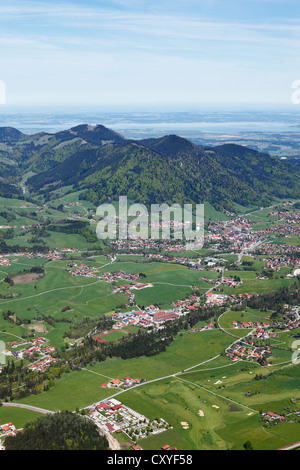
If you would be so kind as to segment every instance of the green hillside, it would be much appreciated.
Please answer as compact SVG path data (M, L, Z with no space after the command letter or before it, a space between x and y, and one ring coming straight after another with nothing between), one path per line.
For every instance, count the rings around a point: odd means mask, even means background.
M52 195L53 191L66 186L70 187L70 191L81 191L81 199L97 204L118 199L119 195L127 195L130 200L148 205L155 203L199 203L208 202L217 210L234 209L235 205L244 206L270 205L274 200L299 197L300 188L300 169L295 165L238 145L231 144L214 147L201 147L183 138L173 135L136 141L124 139L121 135L101 125L93 126L83 124L55 134L40 133L31 136L25 135L11 128L0 128L0 168L2 179L1 194L18 194L18 188L4 186L18 183L24 174L30 172L35 173L27 181L26 194L32 196L43 196L47 201Z

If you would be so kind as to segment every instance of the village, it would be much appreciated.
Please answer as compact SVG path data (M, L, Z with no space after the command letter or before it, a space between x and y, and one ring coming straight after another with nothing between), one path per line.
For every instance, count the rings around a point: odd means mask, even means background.
M113 398L110 398L88 407L90 415L100 430L112 433L114 432L118 434L122 432L127 435L129 439L134 441L148 437L149 435L153 435L161 433L172 428L166 421L161 418L158 420L151 421L143 415L126 406L121 402Z
M146 381L145 379L138 379L140 378L133 379L128 376L123 379L113 379L109 382L101 384L103 388L120 388L118 387L124 388L128 388Z
M267 365L267 357L271 355L271 348L268 346L254 346L254 342L250 340L251 335L249 335L249 339L244 337L242 341L238 341L229 347L226 351L226 356L234 362L240 360L244 360L252 362L259 362L264 365ZM245 341L248 339L248 342Z
M270 269L275 271L279 271L280 269L284 267L288 267L292 266L295 269L300 266L300 258L297 259L295 256L274 256L266 259L266 264L265 268ZM294 251L293 254L295 255Z
M165 322L170 321L177 319L181 316L187 315L188 311L180 307L175 309L163 311L153 305L146 307L145 311L136 311L134 310L130 312L118 313L113 314L112 317L116 322L113 328L118 330L127 326L136 326L142 328L152 328L159 329L163 328Z
M115 324L109 326L107 331L92 331L92 337L99 342L120 341L121 337L137 332L133 327L156 331L163 330L169 322L175 321L202 307L225 307L237 309L253 296L257 295L249 283L249 293L239 288L245 284L248 290L248 279L243 270L255 263L242 257L251 253L253 260L259 267L255 273L264 276L259 270L274 271L274 277L282 267L296 270L300 265L299 246L270 243L267 240L271 233L279 233L285 236L297 233L298 228L288 216L279 231L268 229L254 230L255 224L244 217L235 217L229 221L209 222L206 237L208 253L190 257L184 254L184 244L171 239L158 242L150 239L125 240L116 242L117 252L139 253L143 258L143 262L159 262L179 265L196 270L197 280L209 285L190 285L192 293L184 293L182 297L166 305L160 304L158 299L153 298L154 304L144 306L140 301L135 304L135 293L140 290L154 287L156 283L145 282L147 277L143 272L129 273L130 268L118 269L113 272L103 271L101 267L92 266L92 261L85 261L85 257L80 255L69 259L63 268L70 276L101 280L112 285L110 291L114 294L127 294L129 303L123 301L108 314ZM112 434L117 437L122 433L133 443L132 448L141 449L141 442L137 446L136 441L164 432L172 427L162 419L151 420L115 399L115 395L148 381L143 378L133 378L126 376L108 380L100 385L102 389L111 391L113 398L104 399L88 407L89 416L102 432ZM274 344L282 344L271 339L280 337L283 332L288 332L300 327L300 306L286 305L283 312L260 321L232 321L232 331L240 329L249 330L249 334L240 339L236 336L232 345L224 351L231 364L243 361L268 366L273 365L272 351ZM43 372L58 361L55 354L57 350L43 337L27 340L20 339L6 343L7 347L3 354L14 359L27 360L25 367L30 371ZM40 258L47 260L67 260L66 255L78 251L72 248L63 248L45 253L25 252L4 254L0 255L0 266L9 266L23 257L35 259ZM186 332L191 341L195 337L192 333L218 329L218 322L211 317L206 323L202 322L193 328L189 327ZM285 417L278 413L270 412L262 413L262 418L266 424L286 421ZM16 431L10 422L0 428L0 437ZM70 342L69 346L79 347L84 344L82 337L78 341ZM281 274L285 276L294 276L287 269ZM116 261L115 253L109 255L111 261ZM164 445L163 450L171 449L170 445ZM147 249L154 252L145 254ZM210 270L215 274L205 274Z
M232 324L234 329L251 329L250 333L240 341L238 341L232 345L226 350L226 354L232 361L245 360L253 362L254 361L260 361L263 365L268 365L268 359L271 355L271 346L263 345L257 346L253 345L255 340L265 341L271 338L280 338L281 334L277 331L281 329L284 333L300 327L300 307L285 305L285 309L282 320L273 319L272 321L263 322L239 321L233 321Z
M118 272L111 273L109 272L99 273L99 269L94 267L90 267L84 264L77 265L77 264L73 262L69 264L69 268L76 268L74 269L67 269L66 271L74 276L78 276L90 278L90 277L104 280L110 283L115 283L119 280L123 280L132 281L130 284L121 285L114 288L114 293L118 293L123 291L125 289L139 289L147 287L152 287L152 285L148 283L138 283L132 282L134 281L138 281L139 279L144 277L141 273L137 274L132 274L121 270Z
M14 351L6 348L3 352L4 355L9 358L10 356L16 359L30 359L32 355L40 357L38 359L27 366L28 370L42 372L48 368L52 364L58 361L50 355L56 352L56 348L52 346L47 346L44 344L48 341L43 337L39 337L39 338L29 341L20 340L20 341L7 342L6 345L13 349L25 346L25 348ZM2 368L0 368L0 373L2 372Z
M56 250L50 250L50 251L46 253L42 253L30 251L19 252L9 253L4 253L0 255L0 266L2 261L3 265L11 266L11 262L10 257L14 257L13 262L18 262L19 257L20 258L37 259L42 258L51 261L59 260L63 260L64 258L61 252ZM60 251L67 251L74 252L75 249L63 249Z

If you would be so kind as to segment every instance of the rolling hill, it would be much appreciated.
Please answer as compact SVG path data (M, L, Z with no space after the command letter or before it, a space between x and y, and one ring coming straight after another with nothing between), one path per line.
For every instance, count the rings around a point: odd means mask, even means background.
M169 135L157 139L127 140L117 133L101 125L93 126L83 124L55 134L40 133L28 137L4 128L0 129L0 136L4 138L0 157L13 159L17 165L19 176L29 171L36 174L26 181L31 194L42 194L47 198L51 197L51 192L58 187L72 186L74 191L82 190L81 198L87 199L96 204L118 199L119 195L127 195L130 200L149 205L153 203L199 203L207 201L217 209L232 209L235 203L246 206L267 204L279 198L298 198L300 193L300 168L293 164L239 145L227 144L214 147L201 147L179 136ZM8 137L17 141L7 144Z
M245 206L270 203L274 198L298 197L299 193L299 173L289 164L272 157L244 147L227 145L214 148L200 147L185 139L171 134L158 139L146 139L138 141L129 141L124 139L92 148L86 147L76 152L48 171L32 177L27 183L35 192L43 188L50 192L52 187L73 185L75 189L84 189L82 196L96 204L116 199L121 195L127 195L129 199L148 205L152 203L197 203L208 201L217 209L232 208L234 202Z

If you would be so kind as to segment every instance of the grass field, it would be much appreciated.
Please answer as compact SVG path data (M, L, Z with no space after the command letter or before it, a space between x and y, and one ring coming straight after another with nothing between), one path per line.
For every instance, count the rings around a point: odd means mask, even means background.
M73 409L77 407L84 407L116 392L101 387L102 383L110 379L117 378L121 379L128 375L134 378L142 378L151 380L177 373L188 367L192 367L221 353L224 348L230 344L230 339L222 332L213 330L208 332L187 334L182 336L178 335L175 341L168 347L166 351L156 356L124 360L117 358L108 359L104 362L98 363L93 367L88 367L88 371L73 372L66 375L52 388L48 391L35 396L26 397L22 402L51 410L62 409ZM124 395L128 394L127 390Z
M269 338L272 349L271 366L265 367L244 361L233 363L223 353L234 341L247 335L251 330L233 328L232 322L266 321L272 312L245 308L241 311L226 311L219 319L220 328L201 332L181 331L165 351L157 355L124 360L114 357L63 375L48 391L22 398L22 403L33 405L52 411L82 408L116 394L117 399L151 419L164 418L173 428L161 434L151 436L138 442L142 448L158 450L167 444L180 450L190 449L211 450L243 449L245 442L250 441L254 449L276 449L299 440L299 420L295 413L300 413L300 366L291 364L291 346L300 329L289 332L280 331L280 338ZM22 337L28 337L31 328L37 328L36 336L44 335L50 344L59 348L74 338L64 338L71 325L88 317L98 320L103 315L122 310L129 298L124 294L112 294L113 285L101 279L80 277L75 277L66 271L71 258L78 264L96 267L102 272L117 272L121 270L134 274L141 273L145 274L144 282L151 283L153 287L134 291L136 306L156 304L162 309L170 308L173 301L185 299L197 289L202 295L214 285L204 280L218 280L221 273L203 270L199 271L177 264L161 262L150 262L142 255L130 254L118 255L113 263L107 256L87 257L86 251L96 247L79 234L66 235L62 233L49 231L49 235L41 240L49 247L57 249L77 247L78 252L70 255L64 260L48 262L44 259L10 256L11 266L0 266L0 340L6 343ZM29 225L48 219L55 221L77 215L86 221L93 204L79 200L80 192L67 194L71 187L58 189L49 207L14 199L8 201L0 196L0 209L8 210L16 216L12 224ZM252 262L254 271L243 270L243 264L225 272L225 276L239 276L245 284L234 289L221 285L221 291L229 295L243 293L261 293L289 286L296 281L285 277L292 268L283 268L270 279L262 280L256 277L265 267L265 256L249 256L241 256L241 262ZM24 409L0 407L0 424L10 421L18 428L39 414ZM253 224L253 230L284 225L275 217L268 215L270 208L265 208L245 215ZM44 276L32 282L16 284L12 287L4 280L7 275L13 276L35 266L44 267ZM131 389L103 388L102 384L116 378L128 377L146 379L140 386ZM30 250L32 232L17 228L14 238L6 240L8 246L17 244ZM262 414L269 411L292 417L290 422L283 422L269 428L262 420ZM268 240L273 243L299 246L299 236L286 236L276 232ZM206 202L205 207L206 222L230 219ZM175 256L202 258L213 250L208 245L197 252L176 253ZM126 329L101 337L107 341L117 341L129 334ZM233 252L222 253L213 254L232 263L238 262L238 255ZM125 448L132 444L126 435L115 435ZM4 321L3 314L9 310L17 316ZM45 316L55 320L54 326L42 320ZM194 328L203 327L208 321L201 320ZM237 208L242 214L255 208ZM64 205L65 213L57 210L60 204ZM6 225L5 217L0 217L0 224ZM135 334L138 327L128 327ZM24 324L15 324L16 317ZM130 283L122 280L117 285ZM68 204L79 202L75 207Z
M18 429L23 428L26 423L42 415L36 412L20 408L17 408L1 406L0 409L0 425L10 422Z
M17 284L9 289L8 284L0 283L0 293L4 295L10 294L14 298L6 299L0 299L0 309L3 313L8 310L13 312L22 320L29 320L33 322L46 316L59 320L56 324L54 329L45 324L48 333L44 334L54 341L54 346L63 345L63 333L70 328L66 321L79 321L86 316L97 318L108 312L115 311L118 305L126 304L128 297L124 294L112 294L112 284L100 279L71 276L66 270L69 261L52 261L48 262L44 259L32 259L24 257L10 257L11 265L3 267L2 272L3 279L7 274L13 275L36 266L43 266L46 274L40 279L31 283ZM117 261L110 265L105 257L101 256L78 262L97 267L100 273L105 271L116 272L122 270L132 273L142 273L146 275L145 281L153 284L153 287L134 292L136 304L146 306L156 303L163 308L170 308L173 300L184 299L193 292L192 286L197 286L203 293L212 285L199 279L200 277L217 278L218 273L207 271L201 273L183 266L158 263L143 263L139 257L134 261L124 261L122 256ZM18 327L10 322L4 322L0 315L0 326L7 331L22 336L29 332L27 327ZM70 308L66 313L62 311L66 305Z

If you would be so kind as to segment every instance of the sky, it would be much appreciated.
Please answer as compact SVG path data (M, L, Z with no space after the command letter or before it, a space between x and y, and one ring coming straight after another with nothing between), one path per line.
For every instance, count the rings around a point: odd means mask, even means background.
M292 83L300 79L299 59L300 55L300 0L110 0L14 1L0 1L0 82L6 86L6 106L62 106L66 108L87 106L124 107L170 106L176 108L210 105L217 107L225 104L282 107L291 105Z

